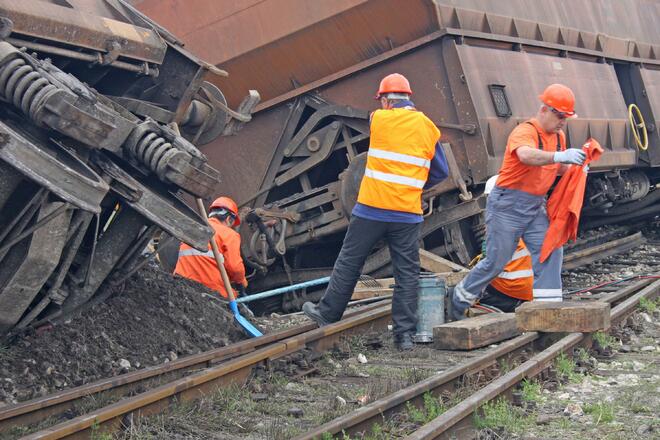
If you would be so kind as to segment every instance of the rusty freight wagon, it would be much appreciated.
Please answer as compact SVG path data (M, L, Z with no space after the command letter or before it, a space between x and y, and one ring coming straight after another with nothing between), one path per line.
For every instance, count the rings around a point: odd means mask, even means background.
M451 178L425 193L424 247L466 265L472 256L482 230L480 213L485 207L480 184L498 171L510 130L534 114L538 108L537 94L550 83L561 82L576 90L578 119L569 121L566 131L569 146L578 147L591 135L607 150L590 175L584 215L616 215L634 208L638 213L658 212L660 145L657 127L660 108L660 2L648 0L557 0L542 2L531 0L488 1L484 0L340 0L316 3L304 0L225 1L136 0L135 5L179 36L191 51L231 73L233 80L214 79L231 105L238 105L247 88L256 88L263 97L250 124L236 137L211 142L200 148L224 177L218 192L228 193L277 225L269 229L243 225L244 255L255 274L251 287L257 290L327 275L340 247L363 171L369 139L368 112L376 108L373 97L380 78L395 71L408 76L413 86L413 101L442 129L442 143L450 162ZM389 261L387 249L379 249L369 259L363 272L374 275L387 274ZM301 304L289 298L285 308Z

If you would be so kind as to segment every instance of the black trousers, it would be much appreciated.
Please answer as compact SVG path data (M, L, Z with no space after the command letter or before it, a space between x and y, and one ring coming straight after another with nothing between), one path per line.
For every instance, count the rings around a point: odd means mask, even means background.
M406 333L415 333L417 322L417 300L420 268L419 257L419 246L421 223L414 224L374 221L352 216L340 253L335 263L329 284L324 295L319 303L319 311L324 318L332 322L340 320L351 297L366 259L377 242L381 239L385 239L389 247L395 280L392 307L393 332L395 339Z
M517 307L525 301L508 296L496 289L491 285L488 285L485 290L484 294L479 301L479 303L495 307L506 313L510 313L514 311L516 307Z

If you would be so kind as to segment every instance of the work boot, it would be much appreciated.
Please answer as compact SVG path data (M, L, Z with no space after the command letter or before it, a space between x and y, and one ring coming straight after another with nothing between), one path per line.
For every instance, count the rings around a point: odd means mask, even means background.
M305 302L302 307L302 310L305 315L316 323L320 327L322 327L331 324L331 322L324 318L321 314L319 310L318 305L311 302Z
M411 333L408 332L394 337L394 343L396 348L400 351L409 351L413 349L414 345Z

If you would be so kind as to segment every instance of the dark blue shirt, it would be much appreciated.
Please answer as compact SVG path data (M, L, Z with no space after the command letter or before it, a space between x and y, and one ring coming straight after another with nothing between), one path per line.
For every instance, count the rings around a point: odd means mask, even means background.
M408 212L399 211L384 209L373 207L359 203L356 204L351 213L358 217L370 220L386 222L411 223L421 223L423 219L422 215ZM430 188L448 177L448 167L446 158L442 147L439 142L436 145L435 154L431 162L429 173L424 189ZM413 102L409 100L404 100L395 104L393 108L415 107Z

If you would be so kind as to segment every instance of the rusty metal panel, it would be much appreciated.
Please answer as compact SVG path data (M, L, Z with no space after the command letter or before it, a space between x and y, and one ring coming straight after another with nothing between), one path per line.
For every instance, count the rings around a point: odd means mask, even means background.
M567 25L568 21L558 18L559 9L553 10L553 14L537 16L532 20L524 19L514 11L508 11L506 6L512 3L500 2L497 5L504 5L504 10L513 15L501 15L485 10L476 10L460 8L441 4L436 4L439 27L456 30L478 32L486 34L520 38L526 40L542 42L546 45L562 45L592 51L604 56L615 57L630 57L657 60L660 53L660 38L654 37L654 32L646 33L637 40L615 36L609 33L609 29L623 29L623 31L615 35L637 35L639 28L629 29L617 24L610 27L592 17L599 17L599 9L591 7L586 14L575 13L572 17L591 18L587 23L580 23L578 29ZM634 6L633 2L628 6Z
M119 51L120 56L137 60L160 64L165 56L166 45L154 31L107 18L92 15L78 10L40 1L22 1L0 0L0 15L10 18L14 24L14 33L22 35L85 48L104 53L110 49L109 43L116 41L120 43L121 47Z
M442 29L452 28L539 42L542 46L551 44L577 48L612 57L631 57L657 61L660 56L660 28L656 25L660 12L660 3L652 0L550 0L540 3L534 0L510 0L497 2L486 0L409 0L404 3L400 0L345 0L329 2L305 2L301 0L245 0L236 2L199 0L184 3L173 0L142 0L135 5L144 12L168 26L186 42L191 50L226 69L234 78L229 85L220 80L215 83L226 93L229 102L235 106L249 87L260 89L264 102L349 67Z
M223 91L232 105L237 105L246 89L253 88L259 90L264 101L347 67L427 34L437 28L432 4L421 0L408 1L405 8L401 8L401 2L397 0L381 0L377 2L339 2L337 7L333 2L306 2L303 11L321 6L339 9L332 15L313 15L315 21L308 21L304 27L297 23L293 31L278 27L278 33L272 35L271 41L257 41L246 51L218 64L230 73L231 81L214 81ZM260 14L243 18L236 28L238 33L228 34L210 30L182 38L194 53L212 60L220 60L232 54L219 46L240 45L239 41L249 33L269 33ZM287 9L277 2L268 1L259 7L275 9L268 15L267 26L282 20L286 23L288 14L295 14L291 8ZM153 18L160 22L163 12L154 11ZM147 12L145 3L136 5ZM356 6L347 9L352 3Z
M636 164L636 153L626 135L627 108L613 65L541 54L495 49L464 44L456 46L471 100L483 132L485 150L470 152L475 155L488 156L490 160L487 175L494 175L499 168L509 133L516 124L536 114L541 104L536 97L548 84L559 82L572 88L576 94L576 108L579 118L568 122L566 130L568 146L579 147L589 137L595 137L607 151L593 168L617 166L628 167ZM503 85L513 114L508 118L497 117L488 86L492 84ZM474 176L480 179L486 176Z
M199 149L203 152L219 171L223 181L216 188L218 194L227 194L240 203L245 200L259 190L263 178L271 162L273 154L286 123L289 112L289 106L283 106L255 115L254 119L242 129L239 136L221 137Z
M622 40L627 44L629 39L635 42L660 45L660 28L657 23L660 18L660 3L655 0L578 0L517 0L496 1L487 0L433 0L446 21L452 20L450 8L460 8L464 11L470 10L493 14L509 17L514 17L518 20L557 26L572 30L569 39L575 38L577 46L578 30L593 34L597 37L607 36ZM546 30L541 25L538 29L534 26L530 30L535 33L542 33ZM590 41L582 41L586 48ZM528 29L518 29L519 34ZM490 27L497 26L491 20ZM655 52L656 59L660 54ZM494 29L494 33L502 33ZM614 40L610 44L617 45ZM595 38L592 44L597 43Z
M220 64L333 16L367 1L365 0L340 0L311 2L307 0L178 0L143 0L134 4L137 8L186 42L188 49L210 63Z
M636 97L635 101L640 108L645 119L645 122L648 133L648 150L645 152L640 152L640 156L654 166L660 166L660 70L641 66L632 66L636 73L635 78L638 81L633 81L633 87L636 93Z

